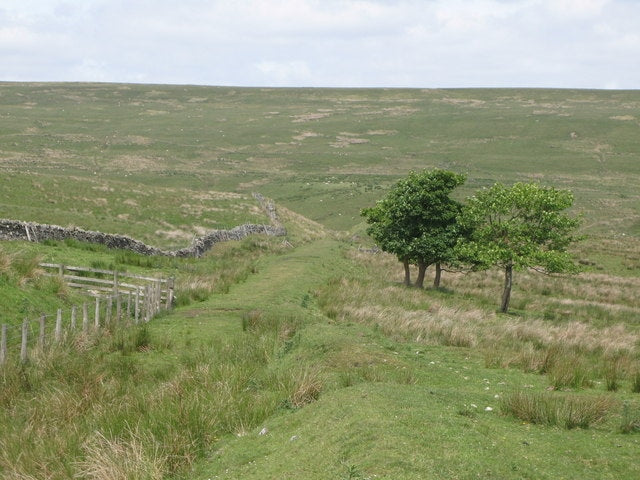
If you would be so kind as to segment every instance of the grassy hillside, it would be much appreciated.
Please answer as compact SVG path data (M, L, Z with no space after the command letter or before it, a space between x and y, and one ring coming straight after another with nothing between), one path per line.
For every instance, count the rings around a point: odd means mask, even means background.
M527 90L392 90L260 89L94 84L16 84L0 83L0 216L126 234L165 248L183 247L204 230L267 221L250 192L257 191L274 200L289 234L288 239L255 237L218 246L201 259L150 258L74 242L0 242L0 293L3 299L1 322L72 301L69 290L40 278L33 259L178 276L178 308L145 326L86 338L34 357L29 365L8 364L0 373L0 478L146 479L357 478L636 479L640 474L637 455L640 438L640 196L638 92ZM535 180L573 190L588 239L574 249L586 272L574 277L546 277L523 271L516 274L511 315L497 314L501 272L443 275L443 289L408 289L401 286L402 272L394 258L357 248L367 243L358 211L382 196L387 187L410 170L438 166L469 174L461 197L495 181Z
M0 133L0 156L4 179L0 193L4 216L78 224L86 229L101 225L111 230L130 231L165 244L173 235L254 218L247 194L256 189L293 210L334 229L347 230L359 223L358 210L380 197L380 189L412 169L438 166L469 174L469 183L463 194L495 181L536 180L574 190L577 196L576 209L585 214L587 230L611 236L640 233L637 165L640 97L637 92L548 90L395 90L266 89L90 84L2 84L0 90L3 127Z

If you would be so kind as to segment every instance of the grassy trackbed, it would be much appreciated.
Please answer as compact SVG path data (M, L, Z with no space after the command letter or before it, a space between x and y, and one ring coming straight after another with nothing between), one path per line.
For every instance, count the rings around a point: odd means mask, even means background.
M380 296L380 286L365 277L375 271L360 263L349 263L336 256L338 245L323 241L267 261L247 282L231 290L228 298L214 301L224 307L235 308L235 299L257 299L249 308L260 308L263 316L294 314L297 309L306 317L272 361L275 369L299 367L311 372L322 388L318 401L299 408L282 408L252 428L239 430L224 438L195 469L191 478L310 478L498 478L632 478L640 472L634 458L638 445L637 435L624 435L617 432L622 398L634 398L628 394L608 395L601 387L574 394L591 400L605 395L611 402L606 420L586 430L566 430L558 426L547 427L520 421L502 411L502 400L517 390L546 393L547 378L515 369L487 368L481 351L469 348L440 346L437 341L407 341L399 329L394 330L343 318L328 319L318 312L314 301L300 310L308 288L335 290L325 282L339 277L360 278L371 287L371 304ZM338 292L316 291L316 297L323 305L325 295L342 294ZM438 301L428 292L419 292L425 302Z

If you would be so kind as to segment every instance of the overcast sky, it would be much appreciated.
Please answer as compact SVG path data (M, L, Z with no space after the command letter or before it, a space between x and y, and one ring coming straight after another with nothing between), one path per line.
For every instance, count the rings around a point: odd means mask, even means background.
M640 89L640 0L234 0L0 0L0 81L90 81L250 86L378 87L542 87Z

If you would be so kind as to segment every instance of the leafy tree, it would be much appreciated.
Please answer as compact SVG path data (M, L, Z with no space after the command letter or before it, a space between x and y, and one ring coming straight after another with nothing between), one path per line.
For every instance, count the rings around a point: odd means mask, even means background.
M457 223L457 217L461 211L462 205L449 197L450 193L465 181L465 176L448 171L437 169L419 173L411 172L408 177L397 182L384 198L378 201L374 207L365 209L361 212L369 225L367 232L377 243L382 250L395 255L403 263L405 272L405 285L411 285L409 264L418 264L418 275L415 286L422 287L427 266L436 264L435 287L440 286L441 264L452 260L460 232Z
M517 183L510 188L498 183L490 188L481 190L469 199L459 219L461 226L470 230L470 236L458 245L459 256L465 259L477 269L486 269L492 266L498 266L504 269L505 275L501 306L502 313L508 311L513 281L513 270L531 268L548 273L574 272L577 270L566 248L576 239L574 232L579 224L578 220L562 213L573 204L573 194L567 190L558 190L533 183Z

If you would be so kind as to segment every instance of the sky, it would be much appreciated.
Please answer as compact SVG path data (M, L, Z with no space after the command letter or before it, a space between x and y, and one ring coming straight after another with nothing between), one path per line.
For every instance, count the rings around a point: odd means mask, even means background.
M500 87L640 89L640 0L188 0L0 0L0 81L71 81L283 87L401 87L424 88Z

